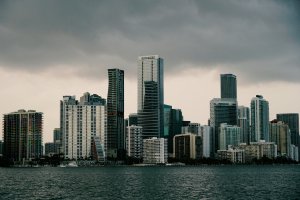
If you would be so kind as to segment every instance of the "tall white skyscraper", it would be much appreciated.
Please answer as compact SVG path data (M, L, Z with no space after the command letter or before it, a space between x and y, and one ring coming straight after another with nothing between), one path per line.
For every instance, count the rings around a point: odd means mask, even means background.
M61 102L60 111L60 119L62 135L62 147L65 158L74 159L84 159L89 158L92 154L92 144L96 142L94 140L97 136L99 142L100 139L101 148L107 150L106 141L106 132L107 116L106 112L105 99L104 99L97 95L90 95L89 93L85 93L78 103L74 96L64 96ZM104 151L102 155L105 155Z
M269 140L269 103L260 95L256 95L256 97L252 98L251 103L251 132L250 141L253 142L258 142L261 140L265 140L267 143Z
M143 127L143 138L162 137L164 132L164 91L163 68L163 59L156 55L150 56L142 56L138 58L138 125Z

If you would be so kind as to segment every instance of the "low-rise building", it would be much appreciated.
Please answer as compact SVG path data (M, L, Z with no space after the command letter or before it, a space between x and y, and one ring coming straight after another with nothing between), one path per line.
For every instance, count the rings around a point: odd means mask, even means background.
M229 147L228 150L219 150L217 151L218 155L218 158L221 160L227 160L233 163L245 163L245 151L240 149Z
M269 142L261 141L259 142L252 142L248 145L245 143L241 143L239 146L239 148L245 151L245 161L246 163L250 163L255 159L260 159L264 157L266 157L270 159L273 159L277 157L277 145L273 142Z
M167 149L167 139L163 138L152 137L154 138L144 139L143 142L143 163L148 164L162 164L167 163L167 158L168 154Z

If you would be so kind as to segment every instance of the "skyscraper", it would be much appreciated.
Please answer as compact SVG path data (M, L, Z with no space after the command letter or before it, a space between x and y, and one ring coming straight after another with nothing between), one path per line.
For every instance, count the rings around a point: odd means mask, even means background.
M226 123L222 123L220 126L220 132L219 149L222 150L226 150L228 149L228 145L237 146L241 143L240 139L241 139L240 135L241 131L241 128L237 126L227 125Z
M158 137L162 137L164 133L164 95L163 72L163 59L156 55L151 56L143 56L139 57L138 62L138 123L143 129L143 138Z
M119 69L108 69L108 73L109 83L108 87L107 108L107 147L108 151L107 154L108 158L117 158L122 159L125 157L125 153L124 126L124 71Z
M238 109L238 125L241 129L241 142L249 144L250 132L250 112L249 107L241 106L239 106Z
M256 97L252 98L251 103L251 129L250 142L259 142L260 140L264 140L269 143L269 103L260 95L256 95Z
M36 158L40 158L43 152L42 149L42 143L43 121L43 113L32 110L24 111L26 110L18 110L20 111L10 113L4 115L4 122L3 126L4 136L4 150L3 154L6 159L13 161L17 161L30 160Z
M226 123L229 125L237 125L237 101L234 99L223 99L215 98L210 101L210 125L213 129L214 141L215 152L217 152L218 149L219 151L219 136L220 130L219 130L221 123Z
M222 74L220 75L221 81L221 98L230 98L237 99L237 89L236 76L232 74Z
M291 135L290 130L288 125L281 121L276 120L272 120L269 124L270 136L270 141L275 143L277 146L277 154L281 156L285 156L286 157L291 158Z
M93 140L98 137L103 148L105 152L107 148L106 141L106 132L107 128L106 125L107 117L106 112L105 99L103 99L97 95L90 95L89 93L85 93L80 102L76 101L75 96L64 96L60 104L61 118L61 126L60 128L62 136L62 149L65 158L74 159L86 159L91 157L93 152L92 150ZM94 101L91 102L91 96L96 97L100 100L98 102Z
M291 144L293 144L299 147L299 114L297 113L284 113L282 114L277 114L277 120L281 121L288 125L291 133Z

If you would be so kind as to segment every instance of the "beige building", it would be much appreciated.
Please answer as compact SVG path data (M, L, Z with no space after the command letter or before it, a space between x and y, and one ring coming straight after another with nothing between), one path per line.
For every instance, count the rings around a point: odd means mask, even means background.
M186 134L175 135L173 138L173 157L179 160L190 159L197 159L202 158L203 154L202 141L201 137L191 133L184 133Z
M255 159L261 159L262 157L266 157L272 159L276 158L277 156L277 145L273 142L267 142L262 141L258 142L251 142L250 145L245 144L247 143L241 143L238 148L244 150L245 154L245 162L248 163L252 162L254 158Z
M275 120L274 120L269 123L270 139L270 141L275 143L277 146L277 152L279 156L285 156L289 158L291 158L291 135L290 131L289 126L281 121Z

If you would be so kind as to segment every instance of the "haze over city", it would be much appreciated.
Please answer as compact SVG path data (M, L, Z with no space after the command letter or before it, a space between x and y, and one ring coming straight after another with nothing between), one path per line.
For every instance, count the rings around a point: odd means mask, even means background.
M249 106L251 98L260 93L270 104L270 119L275 118L276 113L294 112L299 114L300 62L300 36L300 3L296 1L204 1L176 1L71 1L0 1L0 87L2 92L1 115L21 109L32 109L44 113L44 142L52 141L52 130L59 126L59 102L64 95L74 95L78 98L85 92L96 93L107 99L107 88L108 84L107 69L116 67L125 70L125 118L128 114L137 112L137 56L157 54L164 58L164 87L165 103L182 110L185 120L206 124L209 117L209 100L220 95L219 73L232 73L237 76L239 105Z

